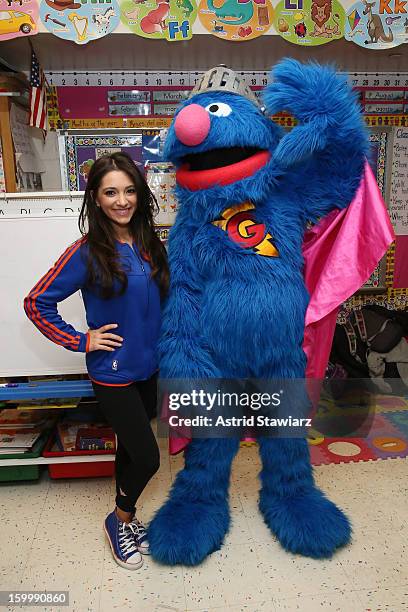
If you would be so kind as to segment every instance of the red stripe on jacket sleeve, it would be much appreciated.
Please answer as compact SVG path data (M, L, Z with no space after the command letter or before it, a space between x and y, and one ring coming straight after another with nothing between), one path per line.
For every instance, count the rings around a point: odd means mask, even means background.
M48 338L52 341L66 348L76 351L78 350L81 338L79 334L74 336L59 328L44 317L37 308L37 298L42 295L61 272L67 263L84 242L86 238L82 238L69 247L61 256L54 265L38 282L30 292L24 301L24 308L28 317L39 330Z

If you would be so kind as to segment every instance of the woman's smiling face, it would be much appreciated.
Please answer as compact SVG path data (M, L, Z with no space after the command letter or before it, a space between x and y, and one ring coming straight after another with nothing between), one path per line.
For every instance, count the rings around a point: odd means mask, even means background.
M121 227L127 226L136 210L137 206L137 195L135 186L130 176L121 170L112 170L105 174L96 193L96 202L106 216L115 224Z

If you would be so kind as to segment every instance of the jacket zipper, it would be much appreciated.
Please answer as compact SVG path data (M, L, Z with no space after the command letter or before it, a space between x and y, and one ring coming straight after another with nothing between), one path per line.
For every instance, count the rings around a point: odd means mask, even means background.
M138 251L137 251L135 247L132 248L139 262L145 277L146 282L147 300L145 319L147 321L149 310L149 301L150 303L149 296L150 290L149 282L142 258Z
M144 266L143 261L139 253L134 246L132 249L141 267L145 277L146 283L147 301L147 305L146 309L145 318L146 320L149 310L149 282L148 280L146 271Z

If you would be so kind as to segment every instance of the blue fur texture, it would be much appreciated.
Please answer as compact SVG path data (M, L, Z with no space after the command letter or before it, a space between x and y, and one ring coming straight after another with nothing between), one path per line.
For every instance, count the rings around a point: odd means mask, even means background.
M262 467L260 475L262 486L260 494L259 507L266 524L277 537L283 547L289 551L316 558L330 557L336 549L348 543L351 535L351 528L348 518L314 486L312 471L310 467L308 446L306 440L259 438ZM282 460L286 460L287 464L283 470L281 464Z
M357 101L346 80L329 67L284 60L272 72L272 84L265 89L263 98L268 114L286 110L295 116L300 123L287 135L251 102L236 94L220 92L197 94L182 105L179 110L192 103L208 108L219 101L228 104L233 111L227 116L210 115L210 131L202 143L194 147L186 146L177 139L173 123L169 130L165 151L166 158L179 167L185 155L227 147L248 146L270 151L270 161L252 175L228 185L216 185L196 191L176 186L180 209L169 239L171 286L165 309L160 347L162 378L304 378L306 361L302 348L305 314L309 298L303 279L302 241L306 223L350 203L361 178L368 141ZM229 527L228 494L230 467L238 445L236 440L193 440L185 454L185 467L176 478L167 501L151 522L149 533L151 552L156 560L169 564L197 564L220 546ZM306 440L259 438L262 462L260 502L259 507L267 525L287 550L317 558L329 557L350 539L350 525L344 514L315 487ZM278 257L266 257L233 241L227 232L213 224L227 208L245 202L253 203L256 222L264 225L278 252Z
M188 447L185 454L185 468L177 475L169 501L159 510L149 530L150 548L154 550L156 559L170 565L178 564L196 565L203 561L207 555L219 549L229 528L230 518L228 499L228 490L231 462L238 449L238 439L196 439ZM207 467L210 462L211 468Z

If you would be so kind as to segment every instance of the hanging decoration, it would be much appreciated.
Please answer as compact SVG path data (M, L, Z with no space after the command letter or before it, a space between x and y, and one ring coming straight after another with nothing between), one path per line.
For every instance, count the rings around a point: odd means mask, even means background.
M385 49L395 47L408 42L408 12L405 1L395 0L375 0L371 3L366 0L362 0L352 5L348 10L345 31L345 39L351 41L358 45L370 49Z
M239 42L256 38L266 33L272 25L274 10L269 0L224 0L222 4L216 0L201 0L199 6L198 12L200 21L207 31L216 36L227 40Z
M49 32L61 38L73 41L78 44L84 44L102 37L113 32L120 22L120 11L116 0L42 0L40 8L41 20Z
M280 36L291 43L302 46L319 46L343 38L369 50L389 49L408 42L408 0L276 0L272 6L272 0L0 0L0 41L20 37L28 36L47 31L63 39L84 44L113 33L123 33L123 28L145 38L177 42L191 39L194 32L206 32L229 41L239 42L254 39L264 34ZM198 25L194 26L197 16L199 20Z
M328 43L343 37L345 24L345 11L338 0L281 0L276 7L275 12L274 26L278 34L287 41L298 45L309 46L316 46Z
M0 41L15 38L37 34L38 30L38 4L36 0L0 0Z
M121 4L121 19L123 24L130 29L133 33L146 38L155 39L165 39L170 42L192 39L192 27L197 15L197 9L195 0L124 0Z
M169 226L174 224L178 207L177 201L174 194L174 190L176 185L176 179L175 168L170 164L162 161L158 162L148 162L146 166L146 179L148 184L156 199L158 205L159 211L155 219L155 223L160 225Z

